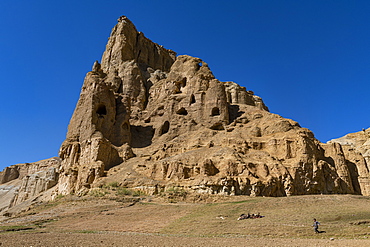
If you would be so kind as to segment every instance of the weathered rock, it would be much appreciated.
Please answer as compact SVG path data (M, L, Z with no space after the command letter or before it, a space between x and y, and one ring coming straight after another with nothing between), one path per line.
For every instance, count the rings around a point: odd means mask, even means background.
M62 145L59 155L63 159L59 187L59 193L66 194L79 191L89 187L95 180L103 176L106 171L113 167L130 158L134 155L131 149L131 125L129 121L132 115L140 115L147 105L148 91L152 84L150 78L161 78L165 76L175 59L176 54L150 41L141 33L137 32L133 24L123 16L113 30L102 59L102 65L95 61L92 72L87 74L78 103L70 123L66 140Z
M14 180L10 182L8 182L0 185L0 212L2 212L2 213L6 210L12 207L15 197L17 194L22 181L20 180Z
M233 82L221 82L215 78L208 65L200 59L185 55L176 56L176 53L150 41L125 17L120 17L117 24L113 29L100 64L96 60L91 72L87 73L76 108L69 124L67 136L60 149L59 155L62 160L59 169L8 167L0 175L0 182L5 183L1 193L12 201L2 208L21 203L44 192L64 194L74 193L84 194L91 188L114 181L123 186L135 188L154 194L173 187L178 187L189 192L216 194L261 196L282 196L327 193L370 195L369 168L370 146L368 137L348 138L341 142L324 144L315 139L311 131L301 127L295 121L270 113L260 97ZM57 186L53 186L58 178Z
M4 171L0 172L0 212L3 212L11 208L28 200L33 200L43 192L55 186L58 181L58 171L61 159L57 158L53 158L44 160L33 163L18 164L5 168Z
M185 55L179 56L144 37L126 17L121 17L112 32L102 59L102 64L95 63L92 71L87 74L80 98L70 124L66 140L63 144L59 155L63 159L58 193L77 192L112 181L118 181L122 186L135 187L155 194L169 187L178 187L199 193L228 194L244 194L254 196L278 196L325 193L335 193L370 194L363 180L369 177L367 164L362 157L343 150L340 144L321 144L310 131L300 127L298 123L271 113L258 96L233 82L220 82L215 78L207 64L200 59Z
M344 154L347 159L346 161L353 178L354 177L358 179L352 180L353 186L360 187L364 195L370 195L370 177L369 168L368 164L370 164L370 128L357 132L348 134L340 138L331 140L327 143L336 144L341 144Z

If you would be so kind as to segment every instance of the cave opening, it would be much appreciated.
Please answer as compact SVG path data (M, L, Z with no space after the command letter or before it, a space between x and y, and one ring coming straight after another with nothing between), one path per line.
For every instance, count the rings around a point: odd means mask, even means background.
M192 94L190 98L190 104L194 104L196 102L195 98L196 97Z
M107 110L105 105L99 105L99 106L96 112L98 116L98 117L102 117L106 115L107 114Z
M220 115L220 111L218 107L214 107L213 109L212 107L211 116L215 116Z
M165 121L163 125L162 126L160 133L160 135L162 135L168 132L170 127L170 125L169 121Z
M187 110L183 107L176 111L177 114L182 115L187 115L188 114Z

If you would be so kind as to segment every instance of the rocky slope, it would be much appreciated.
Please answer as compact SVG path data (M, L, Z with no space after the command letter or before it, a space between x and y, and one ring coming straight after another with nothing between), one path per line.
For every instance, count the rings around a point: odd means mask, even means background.
M58 168L58 183L53 188L55 194L86 193L89 189L114 181L123 186L139 189L152 194L171 188L179 188L186 191L198 193L262 196L279 196L326 193L344 193L370 195L369 168L361 153L343 147L339 143L321 144L309 129L302 128L295 121L270 113L260 97L233 82L221 82L215 78L207 64L200 59L185 55L179 56L174 52L150 41L125 17L120 17L117 24L113 29L101 61L94 64L92 70L86 76L78 103L69 125L66 139L60 149L61 164ZM1 175L3 182L9 182L11 175L5 171Z

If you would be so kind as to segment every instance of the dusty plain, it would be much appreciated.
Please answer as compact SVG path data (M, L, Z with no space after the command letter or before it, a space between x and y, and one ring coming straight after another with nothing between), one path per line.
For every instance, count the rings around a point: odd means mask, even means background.
M3 217L0 226L0 246L7 246L370 246L370 197L348 195L311 195L273 198L267 197L225 196L184 197L180 192L172 192L156 197L141 195L120 195L115 188L105 188L83 197L67 196L58 198L55 201L34 206L24 213L7 218ZM264 218L254 219L236 220L241 213L260 213ZM314 217L321 221L320 234L315 234L311 225Z

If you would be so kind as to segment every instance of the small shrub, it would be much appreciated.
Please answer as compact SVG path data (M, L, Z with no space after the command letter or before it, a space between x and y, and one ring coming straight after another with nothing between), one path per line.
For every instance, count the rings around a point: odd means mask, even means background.
M168 187L164 192L160 193L160 196L167 198L170 203L176 203L179 201L183 200L187 197L188 193L187 191L180 187Z
M122 196L127 195L136 196L134 197L139 196L146 195L146 193L144 191L132 189L126 188L118 188L116 192L117 197L118 196Z
M116 192L117 196L130 195L134 194L133 193L133 191L127 188L118 188Z
M145 195L147 194L143 191L139 190L133 190L133 191L132 195L135 196L140 196Z
M119 187L119 183L117 182L110 182L112 183L108 183L107 186L112 188L116 188Z
M77 232L81 233L85 233L88 234L93 233L91 234L99 233L97 231L91 230L82 230Z
M172 187L168 188L166 192L167 192L168 195L173 196L180 197L184 197L188 194L187 193L183 188L175 187Z
M119 182L113 181L115 182L111 182L104 185L101 185L101 188L110 189L114 189L119 187Z
M109 192L105 190L99 189L93 189L95 190L91 190L89 193L90 196L97 197L102 197L108 194L109 194Z

